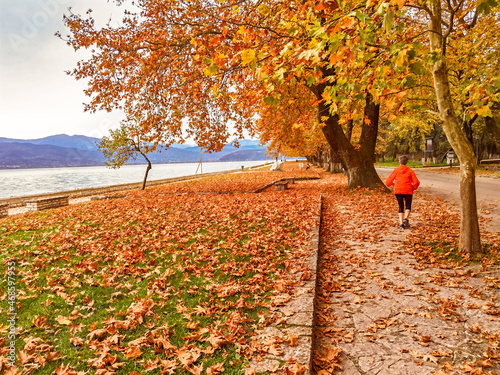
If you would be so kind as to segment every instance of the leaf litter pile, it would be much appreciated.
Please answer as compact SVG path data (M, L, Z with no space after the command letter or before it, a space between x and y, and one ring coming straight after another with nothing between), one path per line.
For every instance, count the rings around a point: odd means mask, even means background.
M249 172L232 174L230 178L226 175L221 175L213 177L209 179L200 179L194 180L189 183L175 183L166 185L162 188L162 192L166 194L170 193L175 194L195 193L212 192L216 193L235 192L250 192L268 185L274 182L288 178L296 178L301 179L314 178L318 178L318 173L311 170L300 170L296 163L288 163L286 170L278 173L273 173L269 171L260 171L260 170Z
M2 251L1 273L7 275L8 262L15 262L16 294L16 331L17 369L9 366L9 374L126 374L141 373L162 374L241 373L250 358L269 349L253 340L253 333L257 328L271 323L275 318L268 308L274 294L283 293L304 282L299 275L307 274L306 256L309 249L310 233L315 224L320 193L307 187L278 192L271 188L259 194L196 194L170 195L172 191L190 191L192 182L158 187L133 192L126 198L78 204L59 209L10 217L0 220L0 247ZM294 172L257 174L236 175L196 181L196 190L207 191L234 189L250 190ZM0 372L7 371L8 342L2 333L0 359ZM7 316L7 287L1 286L1 315ZM1 327L4 333L10 328L5 325Z

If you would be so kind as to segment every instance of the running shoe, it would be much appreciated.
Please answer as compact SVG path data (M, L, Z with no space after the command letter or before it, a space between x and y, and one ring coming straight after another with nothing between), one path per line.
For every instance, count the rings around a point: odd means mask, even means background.
M410 226L409 220L406 218L403 220L403 224L404 228L409 228Z
M404 230L405 228L404 224L400 224L399 228L400 230Z

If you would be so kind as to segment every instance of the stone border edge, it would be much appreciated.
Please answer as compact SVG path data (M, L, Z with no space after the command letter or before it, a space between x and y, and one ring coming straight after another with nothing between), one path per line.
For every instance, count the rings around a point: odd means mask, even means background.
M252 359L245 370L245 374L256 374L266 372L273 372L277 370L279 365L281 371L288 364L296 361L299 365L289 373L305 375L314 374L313 367L313 351L315 347L314 328L316 320L316 310L318 277L317 272L319 268L319 245L321 229L323 194L320 194L316 219L316 225L311 231L310 248L311 252L306 260L312 275L303 286L294 288L295 296L286 303L277 308L277 312L283 317L284 321L277 326L273 325L263 328L258 336L258 340L271 342L278 337L284 338L287 334L297 336L297 343L293 346L282 341L282 349L279 355L269 353L258 360ZM295 311L294 315L288 316L286 311Z

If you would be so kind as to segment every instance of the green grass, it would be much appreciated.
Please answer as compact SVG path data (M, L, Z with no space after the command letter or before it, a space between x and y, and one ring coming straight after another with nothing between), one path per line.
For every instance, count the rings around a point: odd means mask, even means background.
M185 207L167 206L156 211L136 209L135 202L129 206L110 209L107 202L85 205L66 215L56 211L30 214L19 218L6 219L0 223L0 272L5 274L9 259L16 262L17 319L16 324L18 331L16 346L18 352L22 349L35 361L57 351L61 359L46 362L36 370L36 374L51 374L62 364L93 374L96 369L92 364L99 356L124 364L116 368L117 374L144 373L146 362L156 359L177 361L176 374L190 374L178 361L174 350L156 350L151 341L140 346L141 355L135 359L124 355L131 341L162 335L177 349L206 350L210 347L207 337L217 333L228 338L229 343L206 353L202 353L193 365L205 367L223 362L226 374L241 374L246 361L236 340L248 339L267 309L277 271L285 270L290 246L274 240L277 232L291 239L299 236L299 227L293 223L266 216L250 220L256 214L245 209L223 216L215 204L212 215L190 201ZM168 221L168 217L180 217L188 206L190 214L184 220ZM202 226L193 225L190 220L207 213ZM30 337L40 340L31 349L25 346ZM253 242L256 236L270 240L268 244ZM0 307L4 312L7 308L7 298L0 299ZM229 323L238 316L243 320L238 323ZM84 344L76 346L70 341L80 340ZM160 367L147 373L160 374ZM137 306L148 306L138 312L134 312ZM103 368L111 368L113 363L107 362ZM100 336L95 336L100 329L106 331ZM7 292L2 285L0 296ZM114 223L118 217L122 224ZM258 273L261 279L253 280Z
M58 316L69 317L75 309L84 316L74 320L72 324L83 324L82 330L73 334L85 341L90 333L92 325L97 329L103 328L103 322L110 317L111 310L122 316L137 299L146 297L148 284L152 282L153 278L124 276L120 280L123 285L130 284L132 292L126 288L103 287L103 276L85 272L81 273L69 283L63 281L65 274L72 266L92 257L76 257L69 261L57 260L56 254L50 259L46 259L45 264L39 264L34 254L47 235L55 234L57 228L29 232L19 231L2 237L2 246L6 245L9 258L17 259L17 279L16 288L18 292L36 289L37 293L30 298L23 299L19 298L17 311L18 319L16 324L19 331L26 332L55 347L65 359L64 363L74 366L76 370L85 371L88 365L84 364L96 354L91 350L73 346L70 341L72 335L66 324L61 324L56 320ZM153 316L144 317L144 324L140 324L134 329L120 331L129 342L143 336L148 330L147 323L159 327L163 326L174 327L173 333L169 338L170 342L179 348L183 346L190 330L187 326L188 321L182 313L177 312L177 305L193 308L214 299L220 301L221 305L230 301L235 302L242 293L223 299L217 298L203 287L210 283L203 276L185 275L181 271L177 270L164 280L166 286L175 290L163 307L156 305L152 310ZM180 266L189 258L193 258L192 254L184 255L179 248L172 247L172 252L182 254L172 262L172 255L164 257L154 257L150 254L145 254L145 259L156 259L160 272ZM235 371L241 370L242 362L238 353L232 351L223 354L218 352L203 362L206 366L222 361ZM120 373L144 370L141 365L131 361L121 368ZM36 373L50 375L61 362L55 361L46 365ZM199 322L200 326L207 326L214 323L214 317L194 316L192 320ZM215 271L214 279L221 284L231 278L226 272ZM202 230L192 238L187 238L186 243L201 243L207 230ZM38 328L33 325L35 316L46 319L46 327ZM16 348L23 348L26 335L20 334L16 342ZM151 351L141 354L141 360L154 359L157 355ZM223 264L230 260L230 252L221 252L219 258ZM224 322L228 317L228 312L215 316ZM60 288L50 291L43 291L51 283ZM26 275L33 271L37 275L26 282ZM257 320L257 311L249 311L250 316ZM236 257L235 261L248 261L248 257ZM152 295L151 301L160 302L161 298ZM111 266L98 261L98 268ZM116 352L119 356L118 361L126 360L123 354ZM133 267L143 267L145 263L133 263ZM111 299L112 293L123 293ZM63 290L64 298L56 292ZM0 272L5 272L5 266L1 266ZM4 251L2 255L3 261L7 258ZM251 302L251 297L246 295L247 302ZM190 372L178 371L179 375ZM4 300L1 308L6 308ZM229 361L234 361L233 365L229 366ZM247 279L253 275L244 275ZM35 352L41 356L44 352ZM86 309L90 302L92 307ZM68 295L72 301L68 303Z
M500 265L500 250L497 246L487 243L482 243L482 253L476 254L464 254L460 252L454 244L446 242L439 242L436 241L432 242L427 242L422 245L426 246L430 246L433 253L437 255L439 259L449 262L456 262L462 264L481 264L485 262L492 264Z
M395 168L399 166L399 162L398 161L391 158L389 158L384 161L375 163L376 168L377 167L393 167ZM423 167L421 161L413 161L409 160L407 164L409 167L414 168L418 168ZM432 166L447 166L447 164L443 162L444 163L438 163L436 164L432 162L430 164L426 164L425 167Z

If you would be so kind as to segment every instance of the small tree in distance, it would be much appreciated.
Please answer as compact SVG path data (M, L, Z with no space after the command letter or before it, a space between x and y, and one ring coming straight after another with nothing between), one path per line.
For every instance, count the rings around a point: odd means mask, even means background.
M126 164L131 159L136 160L139 153L148 163L143 181L142 190L145 189L148 174L152 167L151 163L146 154L151 151L149 148L141 138L138 132L134 135L131 131L131 128L122 124L120 128L116 130L110 130L110 135L107 137L103 137L98 146L98 148L108 160L105 164L111 168L117 169Z

